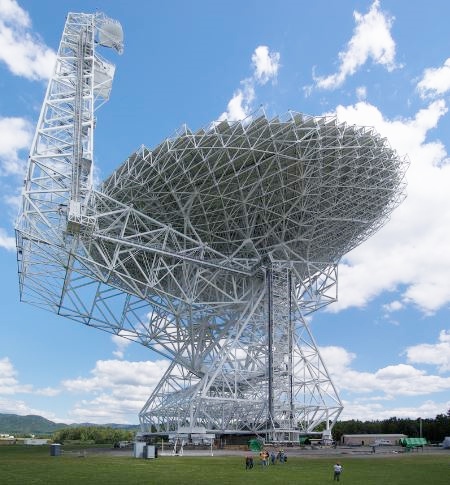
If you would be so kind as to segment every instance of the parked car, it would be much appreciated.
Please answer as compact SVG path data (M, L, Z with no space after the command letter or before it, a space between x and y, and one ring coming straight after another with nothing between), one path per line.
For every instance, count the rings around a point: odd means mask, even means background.
M119 441L114 443L114 448L127 448L132 446L133 444L133 442L129 441Z
M380 440L375 440L375 445L378 446L392 445L392 442L390 440L384 439L378 439Z

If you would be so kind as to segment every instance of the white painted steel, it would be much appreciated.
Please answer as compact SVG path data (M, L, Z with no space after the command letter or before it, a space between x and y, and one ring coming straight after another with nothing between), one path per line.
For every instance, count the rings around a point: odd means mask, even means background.
M241 122L216 122L194 133L185 127L153 149L141 147L95 190L92 184L94 110L109 98L115 68L97 54L96 35L103 24L116 25L100 14L69 14L33 143L23 194L23 206L16 225L21 299L77 321L135 341L171 359L171 365L139 414L143 433L175 433L180 429L204 429L208 433L257 433L272 441L298 441L298 435L334 425L343 407L305 319L308 314L336 300L337 265L341 256L375 233L403 197L403 177L406 164L373 129L342 124L332 117L315 117L292 112L281 118L268 119L262 111ZM121 51L117 36L102 43Z

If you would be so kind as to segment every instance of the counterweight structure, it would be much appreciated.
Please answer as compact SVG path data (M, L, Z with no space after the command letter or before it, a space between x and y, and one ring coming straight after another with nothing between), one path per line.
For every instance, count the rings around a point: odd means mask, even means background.
M23 195L23 207L16 226L21 298L87 325L133 340L171 359L169 367L140 413L141 430L148 434L186 433L259 434L271 441L298 441L298 435L313 432L322 424L329 434L343 407L305 319L308 314L336 300L337 264L342 256L376 231L402 199L405 163L374 130L340 123L333 117L314 117L292 112L281 118L268 118L262 111L240 122L216 122L193 133L186 126L152 150L142 147L96 189L92 187L92 137L95 102L107 100L113 75L106 74L99 83L96 72L113 73L113 67L96 54L97 42L121 50L121 30L118 24L99 15L69 14L58 56L56 71L50 82L30 156L30 162Z

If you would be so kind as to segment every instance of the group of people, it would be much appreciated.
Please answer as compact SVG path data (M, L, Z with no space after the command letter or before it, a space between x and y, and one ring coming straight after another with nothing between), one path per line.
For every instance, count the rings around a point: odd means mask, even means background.
M283 463L287 461L287 457L283 449L280 449L277 454L272 450L269 454L269 450L264 449L260 451L259 456L261 465L264 467L268 466L270 464L275 465L277 461ZM245 458L246 469L250 469L253 468L254 464L253 456L249 455Z
M268 466L270 462L273 466L277 460L281 463L287 462L287 458L284 452L284 450L280 449L277 454L277 456L273 450L269 453L267 449L263 449L259 454L261 465L264 467ZM343 466L338 462L332 467L334 472L333 479L335 481L340 481L340 477L343 470ZM247 454L245 461L246 469L251 469L254 467L254 463L253 456Z

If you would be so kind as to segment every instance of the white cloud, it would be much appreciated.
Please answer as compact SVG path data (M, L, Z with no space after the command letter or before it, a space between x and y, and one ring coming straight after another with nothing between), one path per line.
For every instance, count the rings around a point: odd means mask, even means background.
M148 398L155 385L159 382L169 363L167 360L160 359L154 362L129 362L116 360L98 361L89 378L68 379L62 382L62 390L72 393L84 394L83 400L75 403L73 407L67 411L67 417L60 418L46 411L33 409L26 401L4 397L20 394L37 395L51 398L61 393L61 389L57 389L49 387L37 389L31 385L21 384L18 379L18 374L8 357L0 359L0 412L19 414L38 414L60 422L83 422L87 421L99 423L117 422L121 423L136 422L137 416Z
M280 54L277 52L270 52L268 46L258 46L255 50L252 56L252 61L254 68L254 77L259 83L263 84L267 83L270 79L276 79L278 73L279 67Z
M34 393L34 394L42 396L51 397L53 397L60 394L62 390L50 387L44 387L46 388L41 388L36 390Z
M354 10L354 17L356 25L353 35L347 45L347 49L339 53L340 64L337 73L323 77L314 77L317 87L324 89L335 89L342 85L348 76L352 75L371 58L374 63L385 66L390 71L396 67L395 58L395 53L396 47L390 31L392 26L393 18L386 14L380 11L380 4L379 0L375 0L367 14L363 15Z
M125 351L127 347L131 344L131 340L126 337L132 337L136 335L132 333L127 331L121 331L118 335L114 335L110 338L117 347L115 351L113 351L113 355L120 359L124 358Z
M268 46L258 46L252 55L252 63L254 72L252 76L241 81L241 87L234 92L233 96L227 104L227 110L220 115L218 119L220 121L226 120L231 121L236 121L246 119L254 110L253 103L256 97L255 92L255 88L256 84L265 84L270 80L275 80L279 69L279 64L280 54L276 52L270 52Z
M0 412L5 414L30 415L37 415L45 417L47 419L52 420L56 422L66 422L66 420L57 418L55 415L47 410L39 409L31 406L26 402L22 400L8 399L0 397Z
M320 353L326 364L329 369L329 371L336 375L347 371L352 362L356 358L356 354L352 353L341 347L335 346L328 346L324 347L320 347Z
M248 79L241 82L242 88L238 89L228 103L226 112L222 113L219 118L219 121L227 120L232 121L242 120L248 117L252 111L252 103L255 97L254 85Z
M25 392L26 393L31 392L33 386L27 385L20 385L16 377L17 373L8 357L0 359L0 395L12 395Z
M365 86L361 86L356 89L356 93L357 99L361 101L362 100L366 99L367 95L367 90Z
M74 392L89 392L110 389L115 393L122 394L124 388L130 389L144 388L146 393L160 380L168 365L168 361L163 359L155 361L132 362L117 360L97 361L95 368L91 371L92 377L86 378L80 378L63 381L63 386L68 390Z
M0 248L3 248L9 251L15 251L16 247L16 243L14 237L8 235L6 231L2 228L0 226Z
M16 0L0 0L0 20L3 21L14 22L18 25L25 27L29 27L31 23L30 17L26 11L25 11L18 5Z
M0 175L5 175L18 174L23 175L24 171L24 162L20 159L19 154L20 150L28 149L31 143L33 134L33 129L30 123L26 119L15 117L0 118L0 132L2 135L0 138Z
M338 106L335 111L339 120L362 126L373 126L383 136L387 137L391 145L399 154L408 154L410 165L407 174L407 199L393 212L390 222L363 244L344 256L339 271L339 301L327 309L334 312L353 306L361 307L383 291L390 291L402 288L401 303L415 305L428 315L450 302L450 286L447 281L450 270L450 253L447 248L450 236L450 165L444 145L439 140L427 141L429 131L436 127L448 110L444 100L436 100L409 119L387 120L376 107L363 101L351 106Z
M15 194L5 194L2 198L3 201L14 210L14 213L17 214L21 206L22 200L21 194L17 193Z
M404 308L404 304L401 302L397 300L396 300L389 303L383 305L383 309L387 312L389 313L393 312L398 311Z
M436 415L441 414L450 407L450 401L438 402L430 400L425 401L418 405L392 405L388 407L380 402L375 401L383 401L383 399L378 399L371 401L367 399L358 399L351 401L343 400L344 409L339 419L342 420L356 419L373 421L374 420L381 420L388 419L392 417L402 418L417 419L420 417L425 418L435 418Z
M450 331L442 330L439 336L439 342L435 344L421 344L409 347L406 349L407 361L413 364L428 364L437 366L440 372L446 372L450 371Z
M424 98L428 96L441 95L450 90L450 58L448 58L442 67L436 68L429 68L425 70L422 79L418 82L417 88L422 98Z
M53 396L59 393L57 389L46 387L48 388L36 389L31 385L27 384L22 384L18 381L17 376L18 374L13 365L8 357L0 358L0 395L13 395L25 393L38 395ZM2 407L0 403L0 412L6 412Z
M377 403L383 401L395 402L400 397L405 404L410 399L438 392L448 392L450 388L450 377L445 377L429 374L408 364L389 365L372 372L361 372L354 369L352 365L357 356L343 348L334 346L320 347L320 352L326 363L329 373L341 396L345 396L344 401L344 416L340 419L382 419L389 416L398 415L414 418L418 406L404 407L401 412L393 406L383 406ZM431 417L448 408L444 408L422 411L419 415ZM443 339L447 344L450 339L450 334L444 334ZM441 347L439 354L443 355L445 349ZM364 411L364 405L369 407Z
M135 422L137 415L150 395L154 387L159 381L167 368L169 361L161 359L156 361L130 362L117 360L99 361L91 372L92 377L66 380L62 384L69 392L86 393L92 395L78 403L68 414L76 421L87 421L99 423L116 422Z
M44 80L50 78L55 62L56 56L54 51L46 46L37 36L30 31L31 23L27 12L20 7L15 0L0 0L0 61L5 63L9 70L15 75L24 77L31 80Z
M123 396L114 396L107 394L102 394L91 400L83 400L75 404L74 408L69 411L70 421L79 422L89 422L99 424L115 423L126 424L136 424L138 414L145 402L131 393Z

